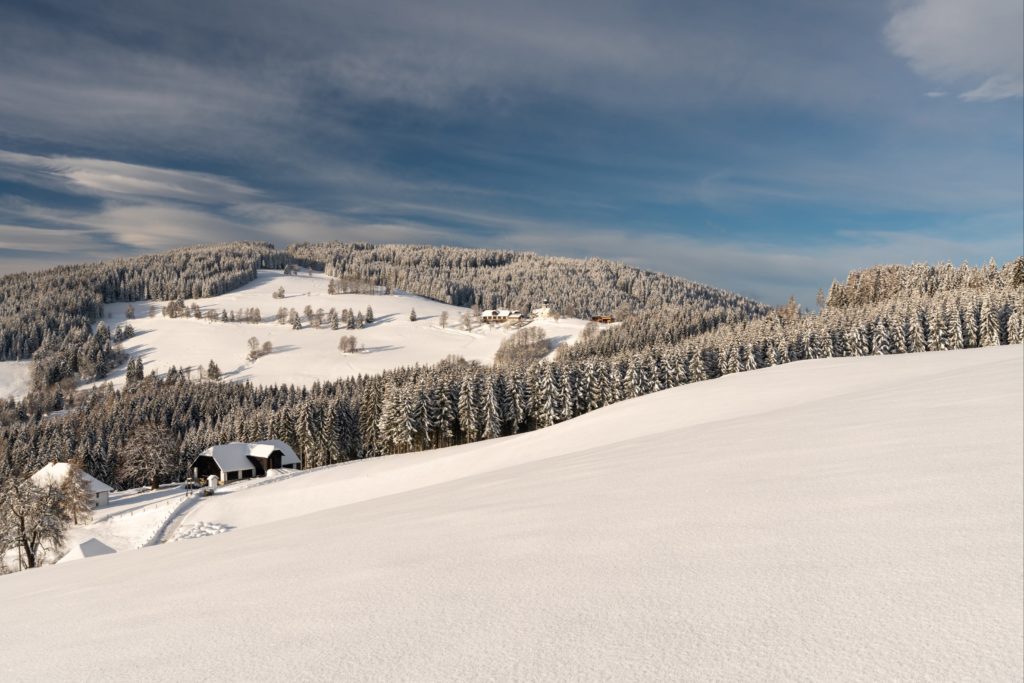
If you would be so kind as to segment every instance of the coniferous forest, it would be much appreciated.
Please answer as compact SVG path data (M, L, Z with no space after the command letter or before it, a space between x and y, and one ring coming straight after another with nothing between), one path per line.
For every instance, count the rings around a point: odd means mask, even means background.
M0 277L0 351L5 359L34 359L34 390L22 400L0 403L0 484L22 478L50 459L79 462L84 470L116 486L139 485L132 440L141 430L162 435L168 445L159 472L164 481L181 479L191 458L210 445L235 440L281 439L293 445L306 467L477 441L542 428L622 400L697 381L805 359L937 351L1023 342L1024 334L1024 257L1005 264L880 266L851 273L844 283L833 283L818 314L791 306L772 308L723 291L597 259L583 261L486 250L391 245L301 244L281 251L266 243L234 243ZM615 312L624 322L607 330L592 329L574 345L561 348L554 361L541 361L528 349L541 340L524 337L520 351L506 350L494 367L452 358L431 367L398 368L379 375L324 382L305 388L193 380L174 368L161 377L133 372L126 387L75 391L74 381L101 378L110 367L125 361L116 343L123 330L110 331L101 321L104 302L173 299L221 294L254 279L258 268L319 267L338 278L398 289L460 305L531 304L548 295L568 316Z

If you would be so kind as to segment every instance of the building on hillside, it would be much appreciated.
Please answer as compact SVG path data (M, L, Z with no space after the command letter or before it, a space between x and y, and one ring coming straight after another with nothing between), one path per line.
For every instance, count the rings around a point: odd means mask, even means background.
M533 308L532 312L533 318L546 319L553 319L559 317L555 310L552 308L548 299L544 299L539 306Z
M499 309L489 309L481 312L481 320L486 323L493 323L516 322L523 320L526 316L517 310Z
M56 562L63 563L96 556L117 553L114 549L110 547L93 537L86 540L76 545L67 553Z
M591 321L598 323L605 324L615 323L615 318L610 315L598 315L591 317Z
M71 464L52 461L31 476L31 481L37 485L44 486L51 484L61 486L71 471ZM80 470L80 474L85 483L90 494L89 498L90 508L96 508L106 506L109 501L109 493L115 489L85 472Z
M194 479L206 478L211 475L217 476L222 483L263 476L271 469L300 469L301 465L299 458L291 447L279 440L267 440L251 443L234 442L212 446L201 453L191 462L190 469Z

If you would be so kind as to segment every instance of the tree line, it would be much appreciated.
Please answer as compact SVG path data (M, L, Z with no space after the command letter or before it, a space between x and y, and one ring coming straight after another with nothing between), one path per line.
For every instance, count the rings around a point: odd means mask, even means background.
M156 425L171 435L179 446L165 457L172 461L167 478L182 477L190 459L206 447L223 441L280 438L293 445L307 467L364 457L465 443L544 427L622 400L696 381L805 359L919 352L1019 343L1024 339L1022 292L1012 284L984 289L941 290L929 296L896 297L863 305L829 306L820 314L794 315L783 310L751 321L727 325L674 342L604 355L598 342L608 331L564 349L553 361L537 361L544 342L526 333L510 345L503 362L492 367L453 358L432 366L396 369L377 375L314 384L308 388L190 381L183 376L147 377L119 390L103 388L85 392L67 415L46 419L39 410L29 413L26 403L6 403L0 433L0 472L27 472L52 457L80 460L88 472L119 486L128 439L142 425Z

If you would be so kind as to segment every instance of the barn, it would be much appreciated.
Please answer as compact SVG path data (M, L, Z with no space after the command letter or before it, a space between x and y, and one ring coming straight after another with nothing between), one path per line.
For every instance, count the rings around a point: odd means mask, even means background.
M31 481L39 486L45 486L49 484L61 485L72 470L71 464L52 461L31 476ZM91 508L105 507L109 501L109 493L115 489L83 471L79 470L79 474L84 481L90 494L89 503Z
M292 448L282 441L276 440L267 440L251 443L234 442L212 446L201 453L191 463L190 470L196 480L215 474L224 483L265 475L269 469L300 469L300 461Z

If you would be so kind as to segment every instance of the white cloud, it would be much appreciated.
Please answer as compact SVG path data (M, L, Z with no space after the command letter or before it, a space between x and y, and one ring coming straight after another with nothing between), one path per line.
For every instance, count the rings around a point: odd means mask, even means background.
M64 191L101 197L163 198L196 203L215 204L251 198L256 195L256 191L230 179L207 173L169 169L91 158L23 154L0 150L0 177Z
M1022 96L1022 86L1020 77L1001 75L991 77L975 89L960 94L959 98L965 101L992 101Z
M928 79L953 85L970 84L974 86L959 96L965 101L987 101L1024 96L1024 43L1021 32L1024 21L1024 4L1017 0L917 0L895 12L885 29L885 35L894 53L907 59L914 70Z

